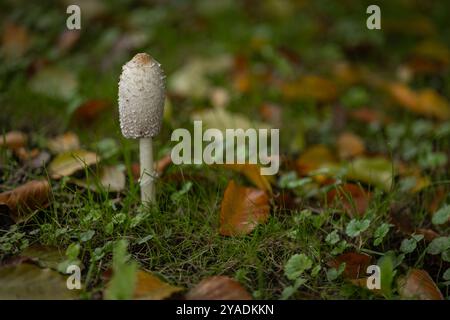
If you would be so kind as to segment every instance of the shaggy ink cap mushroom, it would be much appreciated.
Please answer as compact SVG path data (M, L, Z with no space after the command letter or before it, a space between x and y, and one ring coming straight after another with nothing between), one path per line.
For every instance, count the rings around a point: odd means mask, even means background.
M165 76L160 64L149 55L145 53L138 53L127 63L122 68L122 72L119 83L119 107L120 125L122 133L124 137L133 139L153 137L157 135L161 130L165 97L165 87L164 82Z

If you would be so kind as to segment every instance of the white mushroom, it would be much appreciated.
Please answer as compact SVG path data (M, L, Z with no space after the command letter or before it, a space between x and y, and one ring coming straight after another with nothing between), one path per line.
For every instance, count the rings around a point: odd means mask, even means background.
M141 199L143 203L155 200L153 160L152 138L158 134L161 130L165 97L164 74L159 63L146 53L138 53L127 63L122 68L122 73L120 77L118 95L120 123L122 134L127 138L140 139L140 163L141 177L140 181L141 191Z

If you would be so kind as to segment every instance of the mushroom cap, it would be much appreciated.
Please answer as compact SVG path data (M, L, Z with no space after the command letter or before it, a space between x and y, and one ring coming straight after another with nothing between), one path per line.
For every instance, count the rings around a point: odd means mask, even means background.
M164 83L165 75L158 62L149 55L145 53L138 53L128 62L122 68L122 72L120 76L118 95L120 126L124 137L133 139L142 138L154 137L160 132L162 123L164 102L165 102L165 87Z

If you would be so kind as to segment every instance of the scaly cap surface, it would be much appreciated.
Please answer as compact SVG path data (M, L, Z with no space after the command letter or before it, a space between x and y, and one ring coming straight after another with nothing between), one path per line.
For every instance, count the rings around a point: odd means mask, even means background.
M165 87L164 83L165 75L158 62L149 55L145 53L138 53L127 63L122 68L122 72L120 76L118 95L120 124L121 130L124 137L136 139L141 138L154 137L160 132L162 123L164 102L165 102Z

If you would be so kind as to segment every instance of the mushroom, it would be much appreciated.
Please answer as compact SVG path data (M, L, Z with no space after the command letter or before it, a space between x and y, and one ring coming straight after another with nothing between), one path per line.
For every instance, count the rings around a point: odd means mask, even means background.
M140 181L141 195L141 199L143 203L155 201L154 181L156 174L153 168L153 139L161 130L165 97L165 89L164 82L165 76L160 64L148 54L144 53L138 53L128 62L122 68L122 72L120 76L118 95L120 125L122 133L125 138L140 139L140 166L141 176Z

